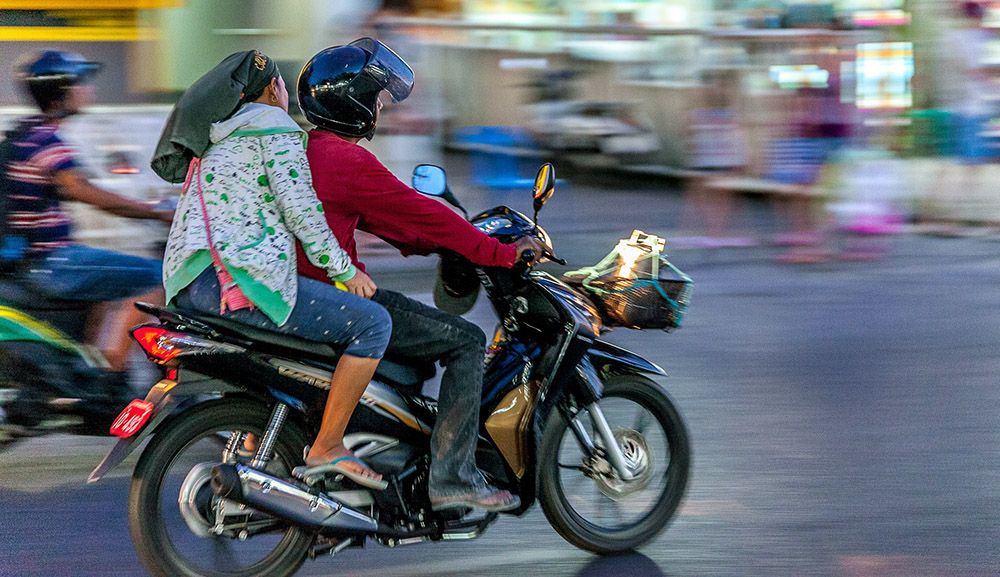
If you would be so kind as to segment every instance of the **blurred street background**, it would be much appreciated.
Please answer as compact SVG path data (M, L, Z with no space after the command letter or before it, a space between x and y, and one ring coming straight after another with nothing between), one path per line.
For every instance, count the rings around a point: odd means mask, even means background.
M536 506L524 520L502 519L477 541L386 549L376 545L307 563L302 575L372 577L546 575L572 577L808 577L985 577L1000 574L1000 459L1000 388L996 387L1000 364L1000 238L947 238L906 235L894 238L891 255L876 263L840 262L793 268L769 258L776 248L672 250L672 261L695 278L695 291L684 327L670 334L619 329L606 337L662 365L670 376L662 381L686 418L695 455L690 488L677 518L660 537L633 556L599 559L569 546L551 529ZM126 530L126 497L134 456L99 484L86 485L84 480L112 443L111 439L53 436L24 442L0 456L0 574L4 577L144 575ZM592 261L622 236L623 227L668 228L676 221L681 200L642 180L593 185L562 184L540 218L571 267ZM429 303L436 263L435 258L374 256L366 260L379 285L409 293ZM466 159L448 156L456 192L471 210L501 202L523 211L531 207L529 190L499 192L457 184L469 177ZM764 231L776 225L767 203L750 202L746 214ZM468 317L488 330L496 319L483 298Z
M536 507L525 521L502 520L477 542L387 550L374 546L305 565L302 575L428 575L977 577L1000 574L1000 162L1000 3L934 0L7 0L0 6L0 129L32 111L12 80L13 64L25 53L44 48L70 49L106 65L95 81L97 105L66 122L66 133L97 185L136 198L155 201L179 194L149 170L149 159L174 100L196 79L231 52L256 48L276 59L290 88L307 57L324 47L370 34L394 48L416 71L415 90L403 104L387 106L370 148L405 182L417 162L441 164L455 193L471 211L502 204L528 212L530 181L539 162L553 161L560 183L540 219L571 268L594 264L635 228L666 237L671 260L696 280L686 326L672 334L618 330L608 338L664 366L671 378L663 380L689 424L694 452L693 475L685 505L667 531L637 554L601 560L562 542ZM24 442L0 454L0 577L143 575L124 521L131 458L105 483L87 487L83 480L111 444L110 440L57 435ZM76 207L77 235L85 243L155 257L167 230L163 225L119 219ZM386 245L363 237L360 251L378 284L430 301L437 258L400 257ZM489 332L497 319L482 301L468 316Z

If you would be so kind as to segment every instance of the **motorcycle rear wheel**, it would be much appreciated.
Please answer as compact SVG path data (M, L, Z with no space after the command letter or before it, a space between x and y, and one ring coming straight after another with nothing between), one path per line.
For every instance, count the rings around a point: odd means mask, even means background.
M148 571L156 577L289 577L297 571L306 558L313 541L312 535L294 526L282 526L279 541L267 555L245 567L204 567L185 557L170 534L178 527L176 511L166 510L165 504L177 504L177 493L163 489L173 464L192 445L214 443L218 448L217 458L221 459L223 442L217 433L228 431L243 431L261 435L269 419L270 409L263 403L246 399L225 398L204 403L189 410L157 432L143 453L134 470L129 496L129 528L139 557ZM274 467L286 472L302 463L301 454L305 441L301 428L292 420L284 425L275 447L275 453L267 471L275 472ZM177 541L192 541L197 546L218 548L226 558L235 560L230 547L239 541L232 538L211 536L200 538L209 542L193 540L194 533L183 534L187 527L181 527ZM253 544L260 537L251 537L245 545Z
M575 546L599 554L612 554L634 549L652 540L672 519L685 493L690 467L690 448L684 423L669 397L653 381L638 375L618 375L607 379L601 405L612 428L623 443L632 443L633 456L637 445L639 453L650 452L642 460L651 467L662 461L667 466L661 475L650 469L648 477L631 489L627 482L601 481L576 470L582 482L596 485L594 501L607 500L604 504L585 503L601 511L603 507L616 507L630 500L653 502L646 512L636 519L611 527L593 522L578 510L578 506L589 491L586 486L570 485L563 479L564 472L584 467L586 459L561 411L553 411L545 427L539 453L540 473L539 500L544 513L552 526L562 537ZM665 452L651 451L640 428L615 427L621 423L604 408L605 402L636 405L658 424L664 438ZM663 484L662 490L650 489L651 480ZM579 418L586 419L585 412Z

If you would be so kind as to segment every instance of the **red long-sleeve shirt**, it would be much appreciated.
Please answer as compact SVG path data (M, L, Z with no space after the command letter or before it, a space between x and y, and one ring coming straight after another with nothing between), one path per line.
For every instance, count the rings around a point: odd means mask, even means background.
M354 230L359 229L381 238L399 249L403 255L427 254L440 249L447 249L457 253L476 265L511 267L516 259L516 248L512 245L506 245L480 232L461 216L446 206L417 192L399 180L368 150L326 131L314 130L309 133L307 153L315 189L324 209L326 219L332 231L355 265L364 272L365 268L358 258ZM308 261L299 246L298 251L299 273L310 278L330 282L325 272Z

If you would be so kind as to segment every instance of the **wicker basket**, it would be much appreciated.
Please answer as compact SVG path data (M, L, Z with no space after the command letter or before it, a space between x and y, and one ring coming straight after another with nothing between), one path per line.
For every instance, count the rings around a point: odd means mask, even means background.
M597 265L566 273L565 280L585 292L600 310L605 325L640 329L652 328L669 330L681 326L692 292L692 280L668 261L662 253L663 239L634 230L630 239L620 241L617 247Z

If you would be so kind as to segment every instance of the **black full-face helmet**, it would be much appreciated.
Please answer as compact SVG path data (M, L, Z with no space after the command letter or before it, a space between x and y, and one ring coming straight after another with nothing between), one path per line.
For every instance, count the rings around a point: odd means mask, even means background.
M88 61L80 54L54 50L48 50L38 53L32 54L22 60L16 68L16 77L27 92L43 112L49 111L56 104L64 100L68 89L85 81L102 67L100 63Z
M413 84L413 71L393 50L373 38L361 38L347 45L328 48L318 53L306 63L299 75L297 83L298 104L307 120L319 127L344 136L372 138L377 120L378 97L383 90L387 91L395 102L400 102L410 94Z

